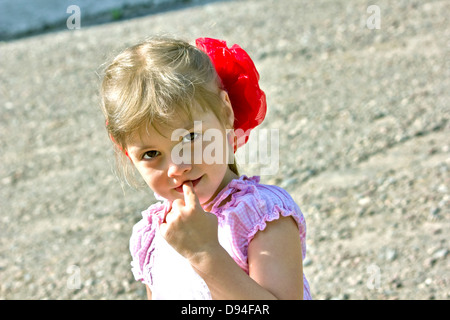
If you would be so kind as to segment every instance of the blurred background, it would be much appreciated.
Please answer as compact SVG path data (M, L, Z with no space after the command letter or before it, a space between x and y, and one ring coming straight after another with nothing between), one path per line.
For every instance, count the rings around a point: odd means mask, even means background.
M156 201L149 188L136 189L121 185L115 174L114 156L99 107L99 88L104 63L124 48L152 35L170 35L193 42L198 37L215 37L241 45L252 57L261 75L261 87L267 94L268 114L260 129L279 129L279 162L277 171L260 177L262 183L279 185L288 191L303 211L307 224L307 250L304 268L314 299L450 299L449 256L450 207L449 144L450 31L448 17L450 1L278 0L179 1L175 0L42 1L20 0L0 2L0 253L0 299L145 299L145 286L134 281L130 268L129 239L132 227L141 217L140 212ZM246 162L242 156L240 171L248 176L259 175L264 164Z

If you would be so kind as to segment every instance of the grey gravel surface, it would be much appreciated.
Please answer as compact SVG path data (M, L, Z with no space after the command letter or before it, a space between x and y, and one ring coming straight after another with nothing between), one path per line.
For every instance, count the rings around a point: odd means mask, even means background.
M0 148L0 299L144 299L144 286L134 281L130 269L128 242L132 227L140 218L140 212L155 201L151 190L122 187L115 176L113 153L103 125L98 93L102 63L120 50L150 35L169 34L192 41L199 36L217 37L243 46L254 59L261 75L261 85L268 97L268 114L260 129L274 129L279 131L279 170L275 174L262 176L262 182L282 186L291 194L304 212L307 223L307 257L303 265L314 299L450 299L449 257L450 211L450 109L449 105L450 71L450 30L446 14L450 9L449 1L375 1L380 10L381 29L369 29L367 25L369 1L330 1L255 0L251 1L221 1L159 13L135 19L65 31L0 43ZM249 176L261 173L261 165L243 162L240 171Z

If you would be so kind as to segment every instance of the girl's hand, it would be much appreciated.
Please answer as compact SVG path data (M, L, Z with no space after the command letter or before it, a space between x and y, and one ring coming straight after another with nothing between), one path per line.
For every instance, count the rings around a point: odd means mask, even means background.
M165 222L160 225L160 232L165 239L171 246L188 260L197 259L204 253L210 252L220 247L218 240L218 224L217 217L213 214L204 211L201 206L193 187L192 182L183 184L183 188L184 200L180 199L173 200L171 211L166 214Z
M183 185L184 200L178 199L173 202L171 210L166 216L165 222L160 225L160 231L162 235L171 246L188 260L192 267L207 284L213 299L252 299L256 300L271 299L291 299L302 298L303 287L301 243L297 225L291 217L284 217L268 223L266 229L257 233L250 243L248 248L249 274L245 273L222 246L218 243L218 222L216 216L203 210L193 188L192 182Z

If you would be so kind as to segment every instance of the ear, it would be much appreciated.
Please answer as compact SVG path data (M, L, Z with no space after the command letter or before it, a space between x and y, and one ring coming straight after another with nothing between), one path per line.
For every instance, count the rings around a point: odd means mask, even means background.
M231 126L232 129L234 126L234 113L230 99L228 94L225 90L221 90L220 95L224 109L224 117L225 115L227 119L227 123Z

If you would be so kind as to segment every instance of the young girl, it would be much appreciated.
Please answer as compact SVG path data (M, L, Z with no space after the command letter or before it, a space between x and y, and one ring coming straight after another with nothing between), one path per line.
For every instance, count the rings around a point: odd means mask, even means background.
M251 130L263 121L266 111L265 95L258 85L259 75L252 61L245 51L236 45L228 49L224 41L207 38L196 39L196 47L180 40L165 38L152 38L125 50L117 56L107 68L102 85L102 109L106 118L106 128L123 162L125 175L128 177L130 165L136 169L161 202L152 205L142 213L143 218L134 227L130 242L132 271L136 279L146 284L148 297L154 299L311 299L308 283L303 274L302 263L305 256L305 220L299 208L287 192L276 186L259 184L259 177L240 176L234 160L234 152L247 141Z

